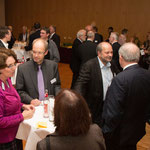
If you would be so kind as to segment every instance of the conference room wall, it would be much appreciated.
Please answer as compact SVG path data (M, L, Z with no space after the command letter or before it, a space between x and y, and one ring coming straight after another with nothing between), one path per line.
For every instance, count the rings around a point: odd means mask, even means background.
M5 25L5 5L4 0L0 0L0 25Z
M110 26L114 27L114 31L121 32L121 29L126 28L129 30L129 34L128 38L133 35L136 34L142 42L144 40L148 31L150 31L150 17L149 12L150 0L92 0L94 1L88 0L5 0L6 25L12 25L14 29L14 33L17 38L20 31L21 33L21 27L26 24L30 29L35 21L39 21L42 26L48 26L52 24L56 25L58 34L61 36L61 42L68 42L72 41L75 37L78 30L85 27L88 24L95 22L97 27L99 28L99 32L103 35L105 40L108 36L107 29Z

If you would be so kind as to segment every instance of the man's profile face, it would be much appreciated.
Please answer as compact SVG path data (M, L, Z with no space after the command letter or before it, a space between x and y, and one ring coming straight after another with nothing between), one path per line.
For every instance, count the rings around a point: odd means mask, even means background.
M9 41L11 40L11 35L12 35L10 30L8 30L8 34L5 35L5 36L8 42Z

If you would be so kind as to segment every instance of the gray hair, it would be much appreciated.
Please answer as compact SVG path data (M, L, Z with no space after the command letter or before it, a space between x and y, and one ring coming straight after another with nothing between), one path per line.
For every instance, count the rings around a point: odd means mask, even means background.
M87 38L94 38L95 35L93 31L88 31L87 34Z
M118 41L119 36L118 32L111 32L111 36L116 40Z
M34 40L32 44L32 46L37 42L42 42L44 44L45 50L46 52L48 49L48 42L46 40L39 38L38 38Z
M126 43L121 46L119 50L119 55L121 55L124 59L126 62L138 62L140 57L140 49L137 47L138 46L133 43L129 43L131 42L127 43Z
M79 38L85 34L83 33L87 31L83 29L82 29L78 31L77 34L77 38Z

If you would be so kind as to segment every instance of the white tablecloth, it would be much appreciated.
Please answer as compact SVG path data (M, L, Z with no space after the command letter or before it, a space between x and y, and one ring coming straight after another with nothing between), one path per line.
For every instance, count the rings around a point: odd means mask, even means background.
M44 110L43 111L43 106L39 106L37 107L36 108L35 113L33 117L33 118L26 120L23 121L20 125L17 133L16 138L21 139L26 141L25 150L36 150L36 148L37 142L41 140L46 137L49 133L53 133L55 130L55 128L53 122L51 122L50 123L49 118L43 118L43 114ZM47 122L47 128L43 128L37 129L36 125L38 121Z
M20 60L24 57L25 60L32 57L31 52L32 51L25 51L25 49L22 49L18 47L13 47L12 49L15 53L17 55L17 59Z

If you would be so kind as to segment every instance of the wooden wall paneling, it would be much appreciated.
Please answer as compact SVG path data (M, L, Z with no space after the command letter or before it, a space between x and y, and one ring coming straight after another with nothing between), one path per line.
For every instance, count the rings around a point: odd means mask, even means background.
M146 0L140 1L142 0L111 0L107 1L103 0L96 0L92 1L88 0L78 0L74 1L62 0L31 0L33 1L27 0L21 0L23 1L15 0L5 0L6 6L6 24L14 26L14 32L16 36L21 30L22 25L26 25L29 27L31 27L35 21L40 21L42 26L48 26L52 24L56 25L58 34L60 34L63 43L65 37L71 37L72 41L74 39L78 30L84 27L94 21L98 27L105 39L108 36L107 29L109 26L113 26L115 31L120 33L123 28L129 29L129 36L130 36L136 33L142 41L144 40L147 32L150 31L150 16L148 12L149 10L150 1Z

